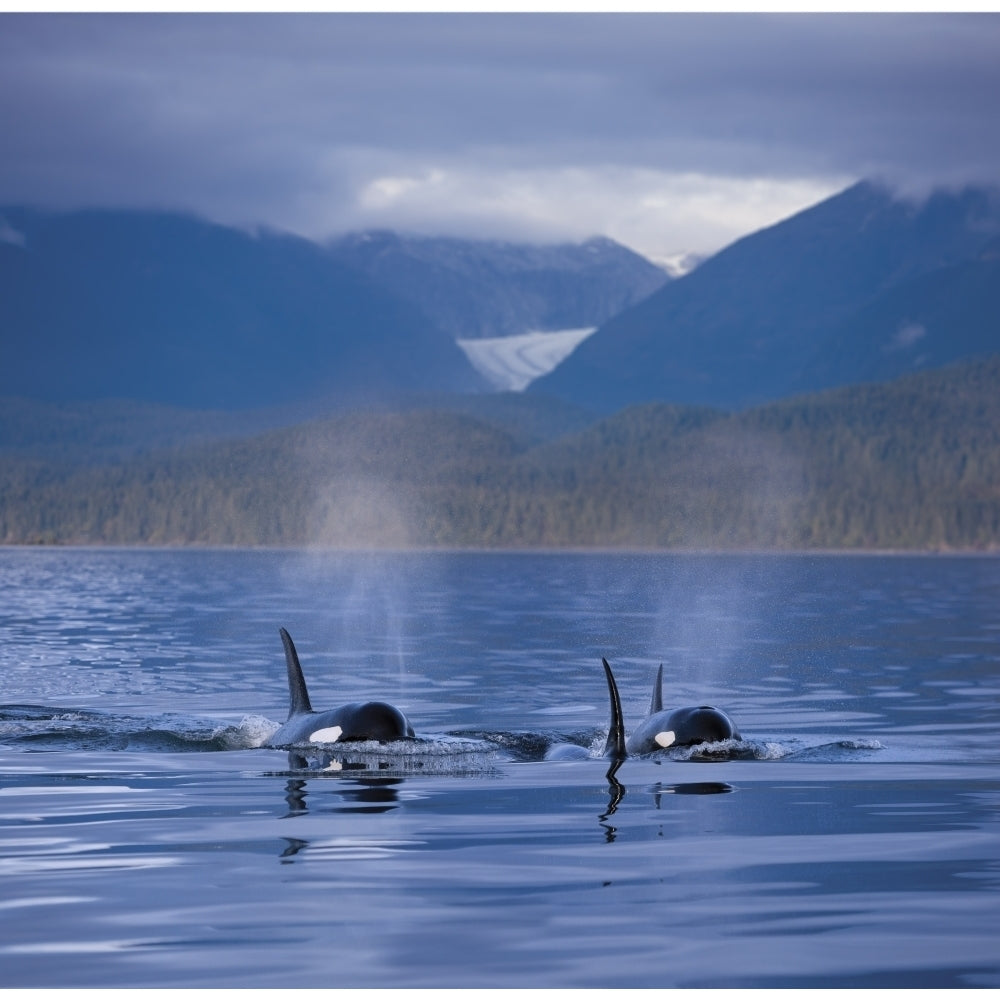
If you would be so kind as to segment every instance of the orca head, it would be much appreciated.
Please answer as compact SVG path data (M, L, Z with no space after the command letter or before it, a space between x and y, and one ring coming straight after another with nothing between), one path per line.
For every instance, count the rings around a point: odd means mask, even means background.
M411 739L415 736L413 728L406 717L397 707L384 702L374 701L355 705L345 706L343 732L340 738L341 742L349 741L374 740L381 742L389 742L405 739Z
M674 710L668 718L667 728L675 734L673 745L686 746L740 739L739 733L735 725L725 712L713 706L698 706Z

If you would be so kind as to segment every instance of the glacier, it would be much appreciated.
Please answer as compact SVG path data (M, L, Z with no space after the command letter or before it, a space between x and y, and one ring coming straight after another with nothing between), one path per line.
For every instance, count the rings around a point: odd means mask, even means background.
M553 331L529 331L523 334L492 338L470 339L458 338L456 342L466 355L474 368L478 371L498 390L521 392L537 378L551 371L583 341L595 331L597 326Z

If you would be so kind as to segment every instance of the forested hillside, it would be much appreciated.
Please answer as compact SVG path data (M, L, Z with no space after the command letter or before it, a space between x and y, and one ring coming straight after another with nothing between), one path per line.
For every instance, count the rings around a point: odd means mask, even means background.
M7 453L0 461L0 540L7 543L179 544L370 547L447 546L519 547L523 546L772 549L846 548L1000 549L1000 357L880 383L826 391L733 414L702 408L653 404L633 408L548 442L512 429L511 421L445 411L354 412L238 440L203 444L81 468L60 460Z

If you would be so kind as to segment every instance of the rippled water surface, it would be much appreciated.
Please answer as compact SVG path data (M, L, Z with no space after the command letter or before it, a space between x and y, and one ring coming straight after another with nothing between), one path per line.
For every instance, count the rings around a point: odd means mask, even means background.
M1000 986L1000 559L981 557L587 555L583 554L323 554L292 552L0 549L0 969L4 986L691 987ZM316 709L374 697L400 705L418 732L414 743L326 748L299 758L262 745L287 715L288 696L279 626L295 638ZM657 665L664 663L664 705L716 704L734 716L743 740L715 748L677 748L611 768L601 754L610 716L601 656L615 667L628 729L644 718ZM545 759L566 742L584 748L575 761Z

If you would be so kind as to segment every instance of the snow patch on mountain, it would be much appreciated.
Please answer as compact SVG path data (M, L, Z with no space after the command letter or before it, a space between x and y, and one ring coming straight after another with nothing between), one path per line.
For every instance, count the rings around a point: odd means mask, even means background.
M555 331L530 331L523 334L493 338L471 339L457 339L457 344L465 353L473 367L500 391L523 391L535 379L550 372L582 342L595 331L596 326Z
M0 216L0 243L21 247L26 246L26 236L9 224L3 216Z
M685 276L694 270L707 259L708 255L687 252L667 255L648 255L647 259L675 279Z

